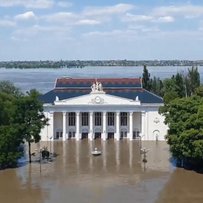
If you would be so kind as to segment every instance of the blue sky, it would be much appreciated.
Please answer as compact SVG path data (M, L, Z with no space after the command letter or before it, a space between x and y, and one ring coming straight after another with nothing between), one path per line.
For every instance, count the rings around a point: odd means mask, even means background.
M203 1L197 0L190 1L176 0L125 0L121 1L111 0L76 0L72 1L58 0L0 0L0 60L63 60L114 59L145 60L152 59L183 59L194 60L203 59Z

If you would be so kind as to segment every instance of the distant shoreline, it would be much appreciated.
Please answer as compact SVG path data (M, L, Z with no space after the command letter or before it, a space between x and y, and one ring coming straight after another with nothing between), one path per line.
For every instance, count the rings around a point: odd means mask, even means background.
M58 61L52 61L49 60L45 61L0 61L0 68L13 69L37 69L42 68L53 69L70 68L74 68L95 67L117 67L115 66L124 67L143 67L144 65L149 66L155 66L153 67L160 66L203 66L203 60L141 60L137 61L131 60L84 60L74 60L62 61L64 60Z

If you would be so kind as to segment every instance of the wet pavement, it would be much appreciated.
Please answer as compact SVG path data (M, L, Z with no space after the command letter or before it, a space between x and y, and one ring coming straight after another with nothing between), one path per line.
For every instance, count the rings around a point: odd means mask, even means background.
M142 147L148 149L147 156L147 163L144 165L142 161L144 156L140 154L140 145L139 141L131 141L123 140L119 141L109 140L105 142L98 140L93 141L83 140L76 142L73 139L66 142L44 142L37 146L32 146L32 151L36 153L40 147L47 146L50 150L58 155L54 161L41 164L41 173L39 163L34 161L31 165L27 164L15 169L9 169L0 171L0 202L5 203L86 203L169 203L173 202L182 203L203 203L203 175L190 171L175 168L170 161L170 157L168 145L164 142L143 142ZM96 147L102 151L102 155L97 157L92 156L91 151Z

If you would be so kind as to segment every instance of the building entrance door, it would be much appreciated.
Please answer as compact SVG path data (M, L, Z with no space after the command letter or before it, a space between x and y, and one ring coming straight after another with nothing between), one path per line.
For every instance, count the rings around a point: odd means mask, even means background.
M95 135L95 139L100 139L101 137L101 133L100 132L96 132Z
M82 139L87 139L88 137L88 133L84 132L82 134Z
M110 132L109 134L108 132L108 139L114 139L114 133Z
M127 138L127 131L126 130L122 130L121 133L121 139Z
M133 139L135 139L140 138L139 133L138 129L137 131L136 129L134 132L133 130Z
M75 132L74 131L70 131L68 134L68 138L71 139L75 138Z
M61 140L63 137L63 132L59 130L57 130L55 135L54 138L56 140Z

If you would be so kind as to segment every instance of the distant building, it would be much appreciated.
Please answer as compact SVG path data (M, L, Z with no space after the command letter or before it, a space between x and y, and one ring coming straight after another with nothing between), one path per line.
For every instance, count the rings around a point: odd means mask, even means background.
M164 140L168 128L164 123L164 117L158 113L158 108L164 104L162 98L142 88L141 79L135 78L101 78L97 79L89 78L67 78L69 77L57 79L53 90L41 96L41 99L44 104L44 113L47 118L49 118L49 125L42 130L41 135L43 141L52 140L63 140L74 139L78 140L86 138L90 140L98 138L103 140L112 139L120 140L121 139L127 139L132 140L140 137L144 140Z

